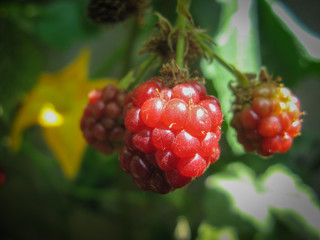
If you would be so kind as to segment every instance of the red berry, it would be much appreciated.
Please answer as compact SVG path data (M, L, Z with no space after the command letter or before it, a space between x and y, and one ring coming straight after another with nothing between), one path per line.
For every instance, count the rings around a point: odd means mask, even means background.
M173 89L167 88L163 88L162 90L161 88L160 94L161 98L167 102L168 101L172 98L173 91L171 90Z
M196 154L192 157L190 157L182 158L178 163L178 169L180 173L184 176L189 177L198 177L202 175L205 170L207 165L205 160L198 154Z
M144 102L150 99L155 97L159 97L159 86L156 82L152 81L148 81L148 82L143 83L136 88L132 95L132 100L134 104L138 107L141 107Z
M185 130L194 136L203 136L206 132L210 131L212 126L211 121L210 115L204 107L198 105L192 107L189 112L189 117L186 123Z
M98 90L92 90L89 94L89 101L91 104L95 102L100 99L101 99L102 95L102 91Z
M262 97L256 97L252 102L252 110L256 113L261 117L263 117L269 115L272 110L272 105L270 101L266 98Z
M145 124L150 127L156 127L159 123L162 115L163 109L165 105L165 101L160 98L152 98L143 103L142 108L141 106L140 116L144 123Z
M251 109L253 108L248 107L244 109L241 114L240 120L243 127L249 129L253 129L257 128L258 124L259 124L259 120L260 120L258 115Z
M171 149L175 137L174 133L170 130L169 129L165 129L155 128L152 132L152 141L154 146L158 149L163 151Z
M157 193L166 193L175 189L182 187L191 182L192 178L201 176L208 166L219 158L220 154L219 140L221 134L222 114L218 100L215 97L206 95L206 90L201 84L194 82L190 82L176 85L173 89L166 88L159 78L154 78L137 87L132 94L132 98L126 100L124 120L127 130L124 137L125 149L120 152L119 159L120 166L126 172L130 173L136 185L141 189L147 191L151 190Z
M206 109L208 114L211 121L211 130L215 132L219 126L220 127L222 125L223 117L220 106L220 104L215 101L218 101L214 98L210 98L210 99L207 97L208 98L199 102L199 105Z
M201 84L195 81L190 81L189 84L194 87L197 91L199 95L200 99L203 99L207 97L207 92L205 87Z
M261 119L261 120L258 127L258 130L261 135L265 137L271 137L276 135L280 132L281 128L281 123L278 117L274 115L272 115Z
M144 129L139 132L133 135L132 141L135 147L141 151L145 153L148 153L153 152L154 148L155 149L151 139L151 130L147 129Z
M165 171L169 171L175 169L178 161L178 159L172 152L168 151L159 151L159 150L155 152L155 158L158 165L160 169L161 169Z
M176 130L184 128L189 112L188 106L183 100L176 98L175 98L168 101L165 108L161 119L163 123L167 128Z
M215 133L211 132L207 132L206 136L205 137L201 142L200 147L200 155L204 157L207 157L215 153L219 145L218 141L219 141Z
M208 161L208 162L212 164L213 163L217 161L219 159L221 151L219 144L215 152L209 156Z
M200 98L199 93L192 85L185 83L186 84L182 84L176 85L173 89L173 98L176 98L184 100L187 104L197 104Z
M173 144L172 149L174 154L181 158L183 158L188 156L192 156L197 153L200 149L200 142L198 138L194 137L184 130L182 130L176 137Z
M299 135L301 130L301 121L299 120L295 120L297 121L292 122L289 128L288 129L288 133L293 137L295 137Z
M125 123L125 127L130 131L135 133L140 131L144 129L145 127L145 125L142 120L140 116L140 111L141 109L137 107L132 107L126 114Z

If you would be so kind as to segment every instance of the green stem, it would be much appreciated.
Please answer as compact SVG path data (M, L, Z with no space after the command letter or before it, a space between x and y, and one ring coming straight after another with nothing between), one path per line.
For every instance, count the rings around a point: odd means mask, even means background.
M137 86L141 82L143 78L146 74L149 69L150 71L150 67L155 61L158 57L157 55L153 55L143 63L140 68L136 78L135 79L134 86Z
M247 88L249 85L249 81L247 77L242 73L234 67L225 61L225 60L215 53L214 54L214 59L218 61L221 65L234 75L236 76L238 83L239 86L243 88Z
M185 40L184 31L185 30L184 27L181 27L180 30L179 35L177 40L176 57L176 62L178 66L182 68L183 67L184 57ZM182 16L182 19L179 19L179 25L183 25L182 26L185 24L183 22L185 21ZM179 18L181 18L180 16Z
M190 4L191 0L178 0L177 12L178 14L177 22L176 27L178 30L178 35L176 51L176 62L179 67L183 68L184 62L185 45L186 31L186 18L179 10L179 4L185 6L186 9L188 9Z

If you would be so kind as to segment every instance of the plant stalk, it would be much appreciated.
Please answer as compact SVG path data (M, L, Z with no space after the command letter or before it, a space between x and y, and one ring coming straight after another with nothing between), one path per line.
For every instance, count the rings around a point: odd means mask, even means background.
M231 73L236 76L238 83L239 86L243 88L245 88L249 87L249 81L247 77L242 73L234 67L225 61L225 60L215 53L214 54L214 59L218 61L221 65Z
M187 9L189 8L191 1L192 0L178 0L177 11L178 14L176 27L178 30L178 35L176 51L176 62L179 67L183 68L184 64L185 45L186 31L186 18L179 10L179 5L181 5L185 7Z

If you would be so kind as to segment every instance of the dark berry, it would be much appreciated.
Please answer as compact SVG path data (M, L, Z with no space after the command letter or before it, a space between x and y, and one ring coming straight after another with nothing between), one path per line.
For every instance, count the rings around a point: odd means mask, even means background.
M84 137L89 144L102 153L107 155L119 149L122 145L122 139L125 131L122 113L123 113L123 106L125 97L125 93L120 91L113 85L108 85L100 90L94 90L89 93L89 104L85 107L83 115L81 119L80 126ZM122 98L122 102L118 100Z

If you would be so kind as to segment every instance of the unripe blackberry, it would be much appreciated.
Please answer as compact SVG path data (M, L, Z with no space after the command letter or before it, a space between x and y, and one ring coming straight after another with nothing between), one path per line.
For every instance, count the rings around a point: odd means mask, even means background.
M236 129L238 136L238 140L244 147L247 152L257 152L263 156L269 156L275 153L288 151L292 144L294 138L300 134L302 120L300 119L302 114L300 110L300 104L299 100L290 90L280 83L280 78L273 80L268 75L265 69L261 70L259 81L250 81L251 85L247 88L238 87L233 90L237 98L234 104L234 116L230 125Z
M125 108L125 119L126 133L124 138L125 146L120 152L119 157L120 166L123 170L131 175L136 185L141 189L146 191L150 190L157 193L166 193L175 189L180 188L190 183L193 178L201 176L211 163L215 162L219 158L220 154L219 140L221 135L222 113L217 99L212 96L208 96L205 87L197 82L191 81L175 85L173 88L166 88L161 78L153 78L148 81L138 86L133 92Z
M108 85L100 90L94 90L89 93L89 102L84 111L81 121L81 128L83 135L87 142L97 150L107 155L119 149L122 145L122 140L125 130L123 120L123 107L125 96L124 92L120 91L113 85Z

